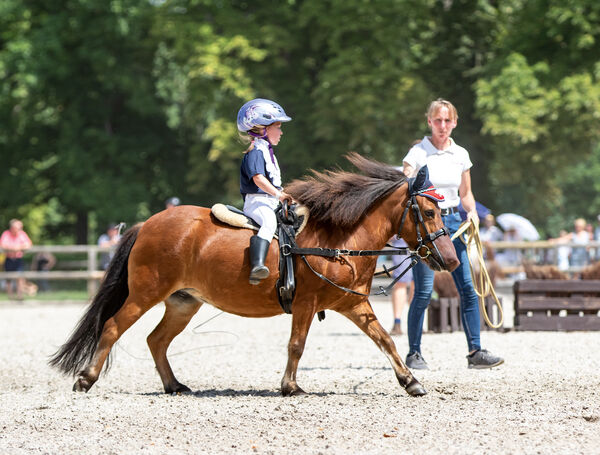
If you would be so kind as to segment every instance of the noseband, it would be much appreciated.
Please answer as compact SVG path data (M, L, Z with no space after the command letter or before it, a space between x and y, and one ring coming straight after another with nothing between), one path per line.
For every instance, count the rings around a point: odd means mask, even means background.
M400 238L407 215L411 208L414 215L417 240L418 244L416 249L416 253L422 261L432 254L431 248L426 244L430 243L435 250L442 266L446 266L443 258L434 242L438 238L444 235L450 235L448 228L444 226L436 232L429 233L426 226L419 206L415 197L432 189L428 188L417 190L412 189L412 181L409 180L409 197L401 219L400 225L398 230L397 237ZM420 227L421 226L426 235L422 238Z

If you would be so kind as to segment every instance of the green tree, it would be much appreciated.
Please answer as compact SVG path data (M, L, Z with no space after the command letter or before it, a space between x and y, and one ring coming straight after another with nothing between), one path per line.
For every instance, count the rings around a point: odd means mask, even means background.
M322 168L341 162L341 155L354 150L389 161L398 163L421 128L425 106L430 94L417 69L428 57L422 41L432 34L427 3L408 0L376 0L280 2L276 4L233 2L226 4L204 1L191 2L176 0L164 2L156 30L161 42L155 68L161 95L169 106L169 123L178 133L182 146L189 151L187 182L200 203L208 204L219 197L234 202L239 200L238 168L244 146L239 143L235 127L235 116L239 107L251 97L270 97L282 104L295 120L284 128L284 137L278 149L278 156L287 180L303 175L310 168ZM216 194L213 188L223 188L223 194Z
M573 217L572 208L564 206L565 192L573 189L567 184L570 166L588 160L599 139L597 120L600 115L600 49L597 43L600 35L600 4L589 0L575 0L567 4L557 1L522 1L506 2L501 10L502 30L494 44L496 58L487 64L483 75L476 84L476 107L483 124L482 132L489 138L493 161L490 167L490 185L496 194L499 207L528 216L537 224L546 228L551 215L562 212L567 219ZM600 194L589 194L590 199L599 200Z
M47 1L4 2L9 14L1 19L8 27L7 38L0 52L0 64L9 83L0 101L6 122L2 136L3 155L15 157L8 169L9 178L1 183L13 188L13 192L2 192L3 203L12 208L26 204L38 206L58 202L57 213L63 213L65 222L73 226L77 242L88 243L88 220L92 213L103 226L110 219L133 221L148 216L155 207L148 203L164 197L169 186L168 172L172 169L172 135L166 127L162 108L155 95L152 74L155 46L149 35L153 19L154 7L148 3L125 0L106 2L98 0L72 0L59 3Z

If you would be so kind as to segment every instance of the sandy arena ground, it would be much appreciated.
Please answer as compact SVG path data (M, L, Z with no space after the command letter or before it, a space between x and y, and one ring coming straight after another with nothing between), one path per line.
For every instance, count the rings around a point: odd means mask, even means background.
M193 330L219 312L205 305L171 347L170 358L177 378L195 391L191 395L165 396L144 339L162 316L162 305L154 308L125 334L115 349L114 366L87 394L71 392L73 379L64 377L46 365L46 358L64 342L85 308L81 305L67 304L3 303L0 307L0 454L167 454L210 453L337 454L347 453L394 454L439 454L600 453L600 332L550 333L483 333L483 346L505 357L507 363L493 370L467 370L464 333L424 334L423 353L432 370L416 373L430 394L412 399L399 386L385 357L366 336L342 316L328 311L326 321L313 324L298 373L299 384L310 394L304 397L282 398L278 388L285 365L290 316L253 320L223 314ZM386 328L391 325L391 307L387 301L378 301L373 307ZM407 353L406 335L394 338L402 356Z

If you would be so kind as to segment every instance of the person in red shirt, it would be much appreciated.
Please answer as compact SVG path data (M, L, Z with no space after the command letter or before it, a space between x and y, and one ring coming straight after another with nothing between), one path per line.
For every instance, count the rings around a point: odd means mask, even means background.
M12 219L9 223L9 229L4 231L0 237L0 246L5 252L6 257L4 266L6 272L19 271L24 271L24 263L23 259L24 251L31 247L32 243L29 237L23 229L23 225L21 221L17 219ZM25 282L24 278L18 278L16 281L16 296L17 300L23 300L23 290ZM12 280L7 280L6 288L9 298L13 297Z

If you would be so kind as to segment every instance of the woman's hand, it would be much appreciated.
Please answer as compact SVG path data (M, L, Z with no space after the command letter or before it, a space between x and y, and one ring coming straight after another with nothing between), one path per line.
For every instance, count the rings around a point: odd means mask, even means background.
M473 221L474 224L479 228L480 220L476 211L477 210L472 210L467 213L467 217L468 221L469 219Z

